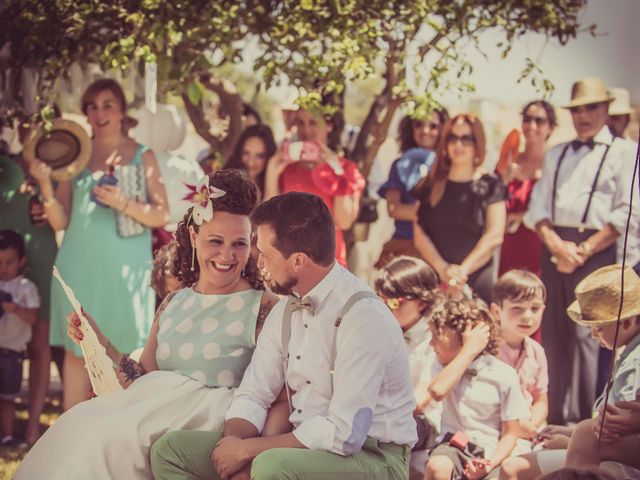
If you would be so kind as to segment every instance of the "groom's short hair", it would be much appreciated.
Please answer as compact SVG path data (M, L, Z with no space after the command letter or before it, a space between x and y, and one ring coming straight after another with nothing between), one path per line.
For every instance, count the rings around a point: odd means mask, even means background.
M251 221L257 227L263 225L270 225L274 230L276 239L273 246L286 258L297 252L305 253L314 263L324 266L330 265L335 260L335 229L332 216L328 208L320 197L312 194L299 192L291 192L273 197L258 206L251 214Z

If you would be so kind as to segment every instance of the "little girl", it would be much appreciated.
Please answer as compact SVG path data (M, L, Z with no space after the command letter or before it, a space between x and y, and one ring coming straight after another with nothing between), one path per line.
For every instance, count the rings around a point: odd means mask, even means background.
M438 362L434 370L433 380L428 388L428 400L432 399L443 403L440 443L432 450L425 472L425 479L464 479L475 480L483 478L509 455L515 446L519 431L519 419L528 418L529 413L520 389L516 371L495 357L498 351L498 326L485 303L477 299L449 300L440 303L430 317L431 340Z
M428 385L431 380L431 370L436 359L435 354L430 346L431 336L428 325L427 318L437 300L436 290L439 282L435 271L421 259L408 256L398 256L385 264L374 284L376 293L383 299L396 318L403 332L408 353L414 393L418 405L424 403ZM442 408L438 402L426 403L424 408L416 411L419 441L413 450L422 450L433 445L440 422Z

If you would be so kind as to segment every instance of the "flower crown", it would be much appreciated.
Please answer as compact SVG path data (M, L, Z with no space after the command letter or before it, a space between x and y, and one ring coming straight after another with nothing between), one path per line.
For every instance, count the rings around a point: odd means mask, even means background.
M209 177L205 176L196 185L184 184L190 192L182 199L193 203L193 209L190 218L193 218L194 223L201 226L203 222L212 220L213 214L213 205L211 200L225 196L226 192L214 186L209 186Z

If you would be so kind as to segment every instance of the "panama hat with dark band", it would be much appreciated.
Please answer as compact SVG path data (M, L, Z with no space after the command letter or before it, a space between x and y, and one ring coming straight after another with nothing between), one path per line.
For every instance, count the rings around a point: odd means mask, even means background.
M28 162L38 159L52 168L51 178L58 181L69 180L81 172L87 165L90 159L92 145L91 140L84 128L77 123L66 119L54 119L51 123L51 128L46 131L43 124L36 125L29 133L25 141L22 155Z

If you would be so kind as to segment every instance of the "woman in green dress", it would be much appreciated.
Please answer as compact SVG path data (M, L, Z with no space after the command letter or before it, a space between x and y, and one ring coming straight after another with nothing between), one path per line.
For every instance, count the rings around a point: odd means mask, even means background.
M60 182L55 191L51 181L51 168L39 161L32 162L30 172L40 185L48 221L55 231L66 230L55 264L85 309L92 312L99 321L99 326L121 352L130 352L144 345L154 315L155 297L150 286L151 260L151 228L164 226L169 221L169 210L155 155L148 149L127 136L126 101L121 87L112 79L100 79L91 84L83 94L82 109L93 131L91 158L86 169L70 181ZM89 396L90 383L79 348L68 338L66 314L72 307L57 281L51 288L51 344L65 346L63 406L66 410ZM127 196L120 185L99 185L98 181L113 165L116 175L127 172L143 179L137 195ZM118 232L116 224L118 216L122 219L128 217L144 227L139 234L124 237Z

